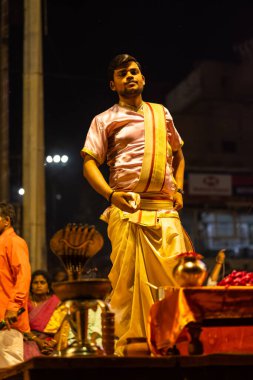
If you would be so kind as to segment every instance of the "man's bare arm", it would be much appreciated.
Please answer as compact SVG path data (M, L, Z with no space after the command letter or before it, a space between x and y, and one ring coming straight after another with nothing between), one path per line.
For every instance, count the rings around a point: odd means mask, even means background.
M95 159L88 155L86 155L84 159L83 166L83 174L89 183L94 189L96 191L101 195L108 200L112 190L106 181L98 167L96 162Z
M173 152L173 160L172 164L174 171L174 177L176 181L178 188L182 189L183 190L184 183L184 179L185 163L184 156L181 148L177 151ZM182 195L178 191L175 195L174 202L174 207L176 210L180 210L183 206L183 199Z
M86 155L84 159L83 168L83 174L84 176L95 191L101 195L108 200L110 195L113 191L106 181L103 175L99 169L97 165L96 161L92 156ZM111 201L112 203L123 211L131 213L135 212L137 209L130 205L128 201L132 201L132 196L125 192L117 191L112 194Z
M181 147L178 151L174 152L173 153L173 161L172 163L174 171L174 177L177 183L178 188L183 189L184 184L184 180L185 162L184 157Z

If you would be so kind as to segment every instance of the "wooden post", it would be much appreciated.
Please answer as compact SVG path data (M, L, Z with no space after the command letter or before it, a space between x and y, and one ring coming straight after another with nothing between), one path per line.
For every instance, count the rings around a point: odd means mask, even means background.
M0 201L9 201L9 67L8 52L9 48L8 44L9 38L9 24L8 19L9 15L8 6L8 0L1 0L0 7L0 53L1 51L0 58Z
M23 199L23 235L29 245L32 270L39 269L46 269L46 254L45 199L44 140L43 94L42 32L41 0L24 0L24 34L23 79L23 185L25 192Z

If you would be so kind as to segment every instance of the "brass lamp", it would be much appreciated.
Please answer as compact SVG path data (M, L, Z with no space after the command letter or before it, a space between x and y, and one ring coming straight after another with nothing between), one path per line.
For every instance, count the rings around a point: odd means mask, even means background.
M56 355L63 356L90 355L114 355L114 314L110 310L109 304L105 301L111 290L111 284L108 278L82 278L83 273L85 273L85 265L88 259L96 254L102 247L104 243L102 235L96 230L95 226L90 226L87 224L69 224L63 228L56 232L50 240L50 247L53 253L56 254L63 264L68 274L68 281L55 282L51 285L55 293L66 307L67 313L61 325L59 336L60 343L64 334L66 323L68 323L74 336L74 341L69 345L63 348L58 343ZM95 310L100 309L101 315L102 348L97 346L89 337L88 333L89 317L89 309Z

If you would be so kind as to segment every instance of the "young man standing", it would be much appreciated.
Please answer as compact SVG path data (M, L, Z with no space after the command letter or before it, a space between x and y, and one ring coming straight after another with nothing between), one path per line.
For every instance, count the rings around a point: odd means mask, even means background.
M186 250L184 235L178 212L183 206L184 157L181 149L183 142L175 127L169 111L160 104L144 102L141 96L146 82L139 63L134 57L127 54L119 54L111 62L108 69L110 87L118 96L118 102L102 113L93 118L81 153L84 159L83 174L93 188L112 204L106 209L101 218L108 222L108 235L112 245L111 259L112 267L109 276L113 288L109 304L115 313L115 332L119 339L116 346L116 353L122 356L128 338L145 338L147 334L147 324L150 308L156 299L156 295L150 284L158 287L175 284L172 271L176 263L175 257ZM107 183L98 167L106 161L110 169L109 183Z

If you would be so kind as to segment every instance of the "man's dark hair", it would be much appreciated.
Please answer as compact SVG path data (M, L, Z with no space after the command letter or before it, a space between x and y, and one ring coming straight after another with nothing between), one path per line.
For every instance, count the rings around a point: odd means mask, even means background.
M14 206L12 204L3 202L0 202L0 216L4 218L10 217L10 222L11 226L13 226L15 222L16 215Z
M114 71L118 68L127 66L129 62L135 62L141 71L142 71L140 63L132 56L128 54L119 54L112 59L108 67L108 68L107 72L109 81L113 80L114 76Z

